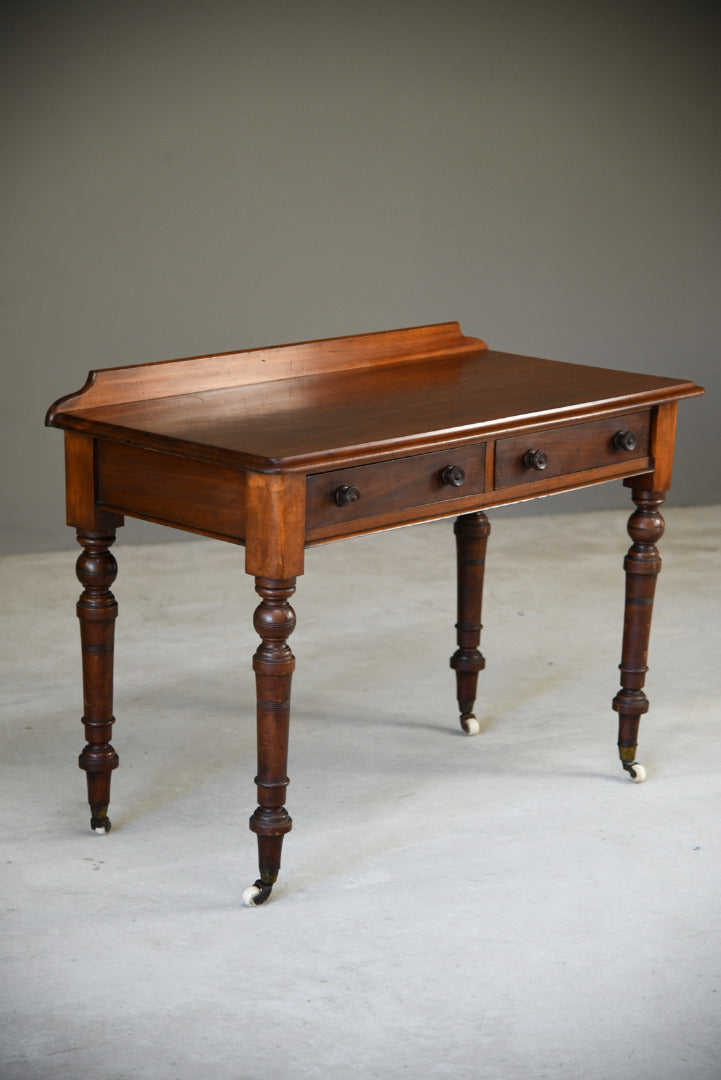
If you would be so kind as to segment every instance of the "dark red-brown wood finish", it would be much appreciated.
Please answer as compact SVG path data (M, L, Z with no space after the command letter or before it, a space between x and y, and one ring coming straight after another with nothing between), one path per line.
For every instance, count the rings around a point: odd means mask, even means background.
M624 768L638 781L644 772L635 759L639 719L649 706L643 690L654 587L660 564L656 543L664 530L659 508L670 485L678 400L704 392L689 381L561 362L495 352L451 323L91 372L84 387L52 405L45 422L65 430L67 519L83 548L77 564L83 592L79 602L87 744L79 762L87 774L92 828L107 832L111 773L119 761L111 744L113 631L117 607L111 589L117 569L109 549L126 514L245 546L245 568L261 599L253 621L261 641L253 660L257 689L258 805L249 822L258 839L260 876L243 897L250 905L264 902L278 877L283 838L292 822L285 805L291 680L295 662L288 640L296 621L290 602L309 545L441 517L456 517L458 606L457 649L452 657L462 728L471 735L481 729L473 713L480 669L481 605L489 507L615 479L630 485L637 508L631 517L620 687L613 704L619 715L619 750Z

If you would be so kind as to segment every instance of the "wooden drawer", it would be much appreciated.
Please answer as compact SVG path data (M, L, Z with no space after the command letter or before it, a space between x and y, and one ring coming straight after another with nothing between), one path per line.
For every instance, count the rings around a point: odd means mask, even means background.
M496 442L494 487L498 489L604 467L634 462L647 458L649 453L650 411L645 411L533 434L501 439ZM622 436L627 435L625 446Z
M485 445L477 445L436 452L308 476L306 522L309 530L383 515L401 510L452 501L484 491Z

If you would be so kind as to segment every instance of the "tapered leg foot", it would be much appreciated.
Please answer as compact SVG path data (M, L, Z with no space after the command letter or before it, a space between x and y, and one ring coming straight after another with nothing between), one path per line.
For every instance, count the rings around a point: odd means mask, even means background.
M110 742L113 723L113 670L114 626L117 613L117 604L110 588L117 574L117 565L109 549L115 538L115 531L100 533L78 530L77 538L83 549L77 561L77 576L84 588L76 607L80 626L83 676L84 711L83 720L87 742L79 758L79 765L87 774L88 799L91 811L91 827L97 834L106 834L112 828L107 813L110 797L111 772L118 766L118 757Z
M461 727L469 736L480 733L480 724L473 711L477 690L478 674L485 666L485 661L480 651L482 592L487 542L490 531L490 524L484 512L479 512L459 517L454 524L457 555L457 605L458 619L456 626L458 647L449 663L456 673L457 694Z
M252 660L256 678L258 769L256 780L259 804L250 820L250 829L257 834L260 877L243 894L243 901L249 906L257 906L268 899L280 869L283 838L292 827L292 821L284 804L288 784L287 769L291 681L296 661L286 641L295 627L295 615L289 601L295 590L295 579L279 581L256 578L255 589L262 598L254 616L254 626L262 640Z
M628 521L628 532L633 542L624 561L626 585L621 671L621 688L613 700L613 709L619 713L619 754L623 768L634 782L639 783L646 779L646 770L636 759L639 724L641 716L648 711L649 703L643 689L648 668L647 660L656 581L661 568L661 560L656 544L664 533L664 521L659 509L665 500L665 492L649 492L642 489L634 489L631 495L637 507Z

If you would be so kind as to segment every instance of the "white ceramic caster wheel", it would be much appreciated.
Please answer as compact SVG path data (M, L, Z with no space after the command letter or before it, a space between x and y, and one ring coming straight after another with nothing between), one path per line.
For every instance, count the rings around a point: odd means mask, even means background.
M264 884L261 880L257 880L253 885L249 887L243 892L242 897L243 903L248 907L258 906L264 903L270 895L272 890L272 885Z
M242 900L245 905L250 907L257 906L257 898L261 895L261 891L259 887L255 885L252 885L244 890L242 896Z
M480 733L481 728L480 724L475 715L471 714L471 715L461 717L461 727L465 733L472 736Z
M630 766L628 770L631 780L635 783L643 783L646 778L646 771L643 765L634 761Z
M92 831L97 835L106 835L109 833L110 829L103 826L92 827Z

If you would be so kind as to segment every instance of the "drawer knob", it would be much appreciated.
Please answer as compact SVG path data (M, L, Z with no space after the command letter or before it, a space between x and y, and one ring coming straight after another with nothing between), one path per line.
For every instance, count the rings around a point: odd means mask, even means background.
M441 475L441 480L443 484L455 487L459 487L464 483L466 475L462 466L458 465L449 465L442 470Z
M361 496L359 489L351 485L343 485L336 490L334 496L335 501L338 506L343 507L360 500Z
M631 431L625 431L621 430L614 435L613 442L615 448L619 450L628 451L633 451L637 445L637 441L635 433Z
M548 461L548 454L543 450L537 450L529 449L525 454L523 458L523 463L526 468L541 471L547 467Z

